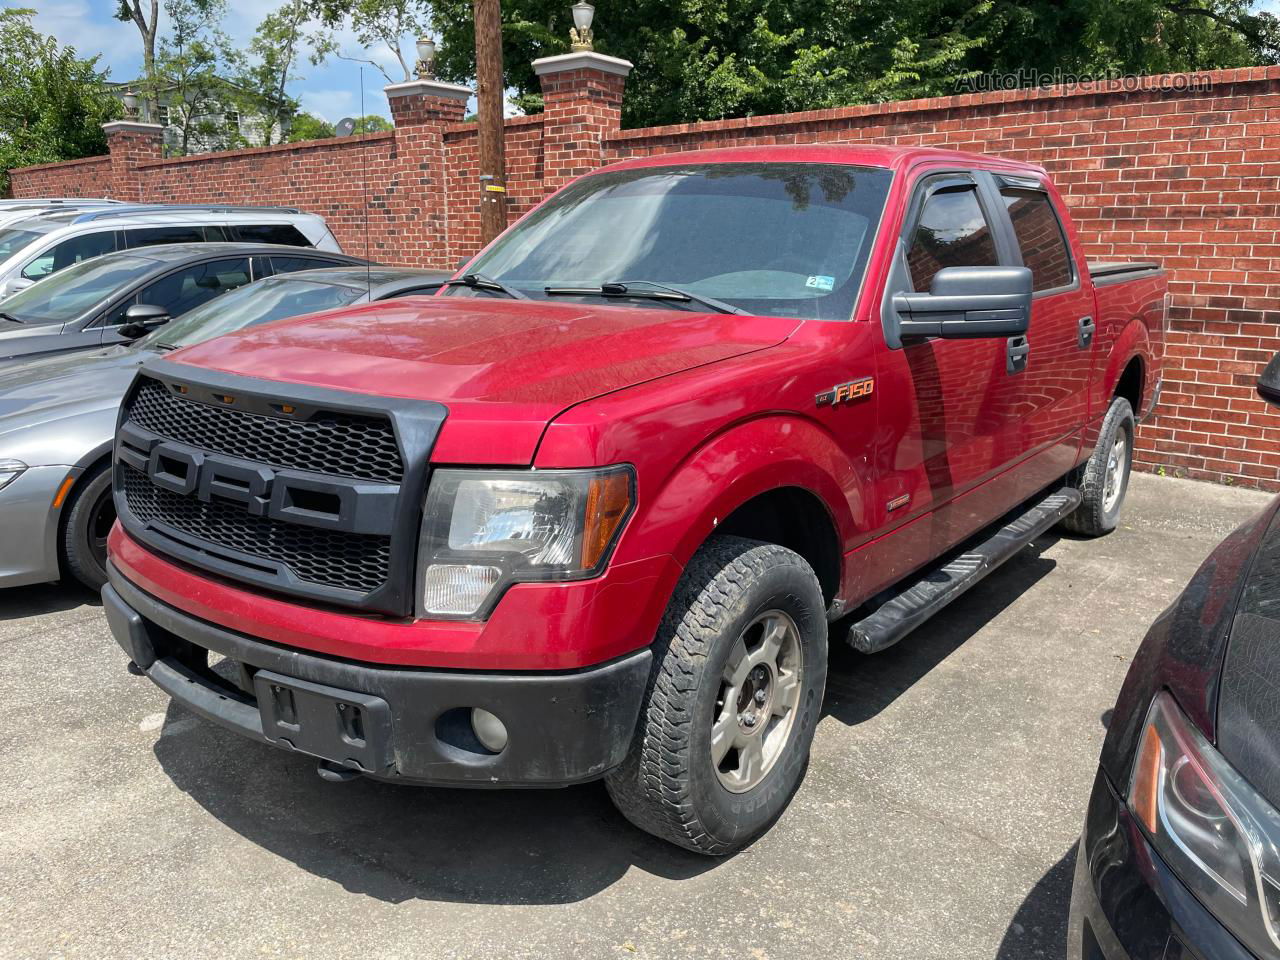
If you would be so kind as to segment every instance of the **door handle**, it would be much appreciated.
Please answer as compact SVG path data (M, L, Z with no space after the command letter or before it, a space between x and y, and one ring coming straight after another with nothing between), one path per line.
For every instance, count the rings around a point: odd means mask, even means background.
M1096 324L1092 316L1081 317L1078 323L1078 347L1081 349L1087 349L1092 345L1093 339L1097 329Z
M1027 338L1022 336L1007 339L1007 373L1011 376L1025 371L1028 365L1031 347Z

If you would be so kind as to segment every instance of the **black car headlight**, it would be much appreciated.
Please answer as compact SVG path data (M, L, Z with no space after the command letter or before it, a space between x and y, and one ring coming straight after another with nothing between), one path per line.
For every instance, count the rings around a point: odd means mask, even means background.
M1168 693L1157 695L1146 718L1131 777L1128 806L1167 864L1216 917L1259 956L1280 959L1280 814L1234 769L1185 716Z
M629 466L616 466L602 469L500 471L445 469L434 471L426 500L419 553L419 616L441 619L475 619L486 615L511 583L584 579L600 574L634 504L634 474Z

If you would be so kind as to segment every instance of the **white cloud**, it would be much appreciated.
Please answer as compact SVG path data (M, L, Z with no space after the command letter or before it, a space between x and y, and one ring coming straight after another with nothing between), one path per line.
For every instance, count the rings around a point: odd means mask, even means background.
M141 67L141 40L139 32L133 24L119 21L102 8L109 6L100 0L92 4L86 0L35 0L21 5L35 10L34 26L42 32L54 36L60 43L72 46L82 58L101 54L99 65L110 70L112 79L118 81L131 80Z

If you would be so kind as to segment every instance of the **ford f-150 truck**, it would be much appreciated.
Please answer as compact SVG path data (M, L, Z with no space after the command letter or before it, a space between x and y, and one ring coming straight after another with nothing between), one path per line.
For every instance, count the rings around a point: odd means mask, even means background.
M627 160L578 179L543 202L478 255L436 296L362 306L228 336L147 362L123 403L114 459L115 526L104 600L112 631L132 663L180 704L247 737L316 758L322 776L458 786L558 786L601 778L623 815L650 833L709 855L739 850L771 826L801 783L823 701L829 637L871 654L894 643L1051 525L1094 536L1115 528L1129 477L1136 421L1157 403L1166 307L1166 277L1155 263L1088 264L1061 197L1041 168L997 158L925 149L852 146L718 150Z

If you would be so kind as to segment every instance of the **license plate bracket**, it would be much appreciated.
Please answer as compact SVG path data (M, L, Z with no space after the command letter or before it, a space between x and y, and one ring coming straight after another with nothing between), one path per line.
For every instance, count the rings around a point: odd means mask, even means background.
M264 736L273 743L353 769L368 773L384 773L391 765L391 712L388 703L379 697L288 677L264 670L256 673L253 679Z

